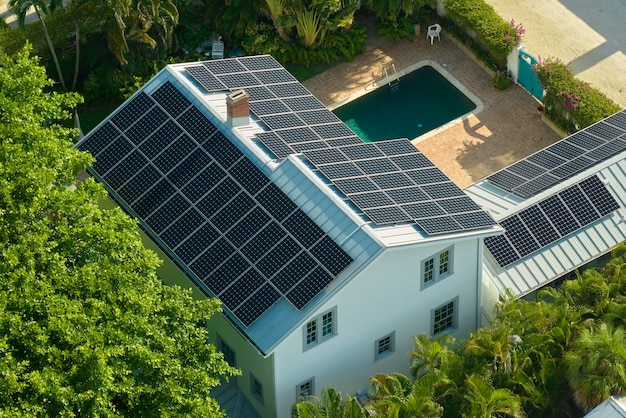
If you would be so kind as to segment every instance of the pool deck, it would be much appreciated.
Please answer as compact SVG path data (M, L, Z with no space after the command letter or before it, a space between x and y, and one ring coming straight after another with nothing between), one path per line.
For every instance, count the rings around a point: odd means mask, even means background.
M412 42L406 41L396 43L381 40L375 36L372 25L365 24L368 29L368 44L365 52L350 63L342 63L302 83L328 107L362 91L384 78L383 68L393 63L399 72L423 60L430 60L439 64L482 102L483 108L475 114L435 133L427 134L413 142L430 160L462 188L524 157L549 145L562 138L537 113L537 101L518 85L512 85L504 91L498 91L491 84L491 74L473 59L466 50L442 31L441 42L435 41L432 47L425 35L414 38Z

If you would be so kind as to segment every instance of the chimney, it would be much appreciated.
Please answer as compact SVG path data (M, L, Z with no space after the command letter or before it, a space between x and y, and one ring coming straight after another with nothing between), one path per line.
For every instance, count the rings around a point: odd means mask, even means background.
M249 95L242 89L229 94L226 99L227 111L227 121L232 127L245 126L249 124Z

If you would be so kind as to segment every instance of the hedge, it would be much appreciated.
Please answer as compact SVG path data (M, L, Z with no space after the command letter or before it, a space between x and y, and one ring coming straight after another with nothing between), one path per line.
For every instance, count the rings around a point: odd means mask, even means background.
M466 35L470 36L487 55L491 57L496 67L501 68L506 67L507 56L521 40L524 30L522 24L516 24L514 20L507 21L497 14L493 7L482 0L445 0L444 5L449 19L457 25Z
M621 110L620 106L610 99L604 93L575 77L570 67L562 62L557 58L548 58L539 62L534 68L540 82L544 87L546 93L542 100L545 110L545 115L563 130L570 133L582 129L607 117Z

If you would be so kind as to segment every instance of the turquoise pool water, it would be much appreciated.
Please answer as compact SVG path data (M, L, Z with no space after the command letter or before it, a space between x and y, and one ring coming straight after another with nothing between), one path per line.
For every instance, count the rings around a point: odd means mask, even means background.
M366 142L371 142L388 139L403 138L413 139L445 124L475 109L477 105L466 96L432 66L425 65L399 78L399 89L393 93L388 85L384 85L373 91L332 111Z

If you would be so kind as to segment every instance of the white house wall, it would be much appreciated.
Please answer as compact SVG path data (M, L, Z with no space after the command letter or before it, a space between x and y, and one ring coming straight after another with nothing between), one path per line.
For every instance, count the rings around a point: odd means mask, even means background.
M283 418L289 417L292 406L296 400L296 386L313 377L315 393L319 396L324 387L333 386L342 393L354 395L361 391L368 391L370 387L369 378L379 373L399 372L409 374L409 353L413 348L413 336L422 333L430 333L432 328L431 320L432 310L458 297L458 324L452 335L461 338L476 328L479 315L479 275L482 267L479 263L482 240L474 238L456 242L448 241L387 249L363 271L329 300L321 306L294 332L281 343L274 352L275 375L278 417ZM303 327L310 319L336 307L337 335L304 352ZM453 274L421 291L421 261L443 251L448 248L453 248ZM395 352L375 362L375 341L395 331Z

